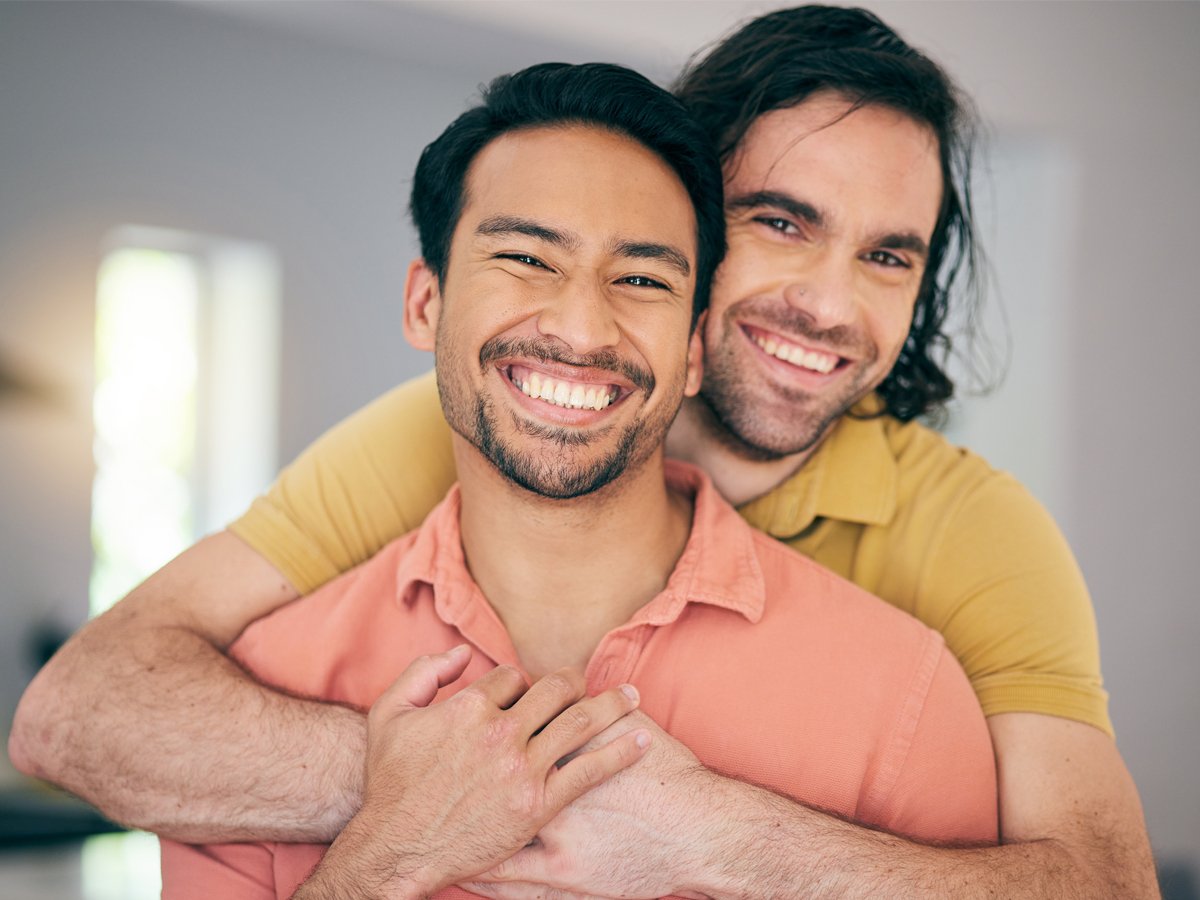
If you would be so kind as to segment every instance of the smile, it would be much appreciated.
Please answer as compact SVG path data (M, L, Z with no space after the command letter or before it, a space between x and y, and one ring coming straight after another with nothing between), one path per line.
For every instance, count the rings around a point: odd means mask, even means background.
M518 365L511 365L507 370L508 379L526 396L562 408L602 411L618 398L621 389L617 384L589 383L553 377Z
M836 368L840 360L840 356L807 349L790 342L778 335L747 326L742 327L753 342L767 354L796 367L822 374L828 374Z

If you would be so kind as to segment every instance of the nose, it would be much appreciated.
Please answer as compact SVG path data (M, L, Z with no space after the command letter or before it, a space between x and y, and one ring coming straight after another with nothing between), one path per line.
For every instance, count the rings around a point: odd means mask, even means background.
M582 277L567 282L547 300L538 318L538 329L541 334L558 338L578 354L584 354L619 344L621 335L610 299L594 277Z
M784 298L790 306L805 313L817 328L823 330L850 323L854 316L857 303L853 275L853 266L831 254L823 254L819 257L806 260L804 265L793 272L784 288Z

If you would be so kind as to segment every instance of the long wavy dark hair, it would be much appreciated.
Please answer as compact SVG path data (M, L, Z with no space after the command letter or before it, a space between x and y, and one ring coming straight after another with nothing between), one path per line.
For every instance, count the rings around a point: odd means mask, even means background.
M701 51L682 72L673 91L715 140L722 162L727 162L756 118L768 112L797 105L819 91L837 91L858 106L881 105L894 109L929 127L937 137L944 188L941 207L932 236L928 265L917 297L910 329L895 366L878 388L887 412L904 422L922 414L941 414L955 387L944 368L952 346L946 327L952 289L964 293L964 327L971 332L982 300L981 262L971 204L971 164L978 122L971 103L937 64L905 42L875 15L862 9L811 5L774 12L753 20L706 52Z

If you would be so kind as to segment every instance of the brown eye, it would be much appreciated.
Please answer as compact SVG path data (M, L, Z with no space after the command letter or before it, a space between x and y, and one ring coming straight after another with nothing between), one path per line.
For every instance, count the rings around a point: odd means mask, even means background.
M512 260L529 266L546 269L549 268L537 258L527 254L507 253L497 254L497 258Z
M644 275L633 275L620 279L618 283L628 284L637 287L647 287L666 290L669 290L668 285Z
M755 221L773 230L783 233L796 233L798 229L792 222L785 218L774 216L761 216L755 218Z
M870 261L887 267L910 268L912 267L903 259L887 251L879 250L868 252L866 258Z

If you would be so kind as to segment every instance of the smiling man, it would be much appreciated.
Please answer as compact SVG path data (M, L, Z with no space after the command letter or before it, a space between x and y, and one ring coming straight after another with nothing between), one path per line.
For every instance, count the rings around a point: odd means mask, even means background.
M1112 738L1090 599L1069 549L1047 514L1017 483L913 420L952 396L940 356L950 305L971 302L962 292L973 259L966 110L945 73L868 12L803 6L760 17L726 39L684 73L676 91L717 145L724 169L729 246L702 330L707 366L699 395L686 401L668 436L668 454L700 465L746 521L940 631L969 676L988 721L998 764L1002 846L970 851L932 848L858 828L813 811L792 816L792 847L809 868L791 887L808 896L1085 897L1155 895L1154 873L1137 794ZM346 710L283 698L248 681L221 653L249 622L351 568L418 524L455 479L449 437L431 377L399 387L331 432L298 459L232 529L199 544L74 639L30 687L11 742L19 764L67 785L121 818L181 836L328 838L356 811L361 795L364 720ZM638 816L619 814L579 829L578 803L559 816L553 854L532 849L493 876L584 889L605 855L619 856ZM238 770L205 748L233 746L270 766ZM771 688L794 703L812 694L807 684ZM257 741L251 724L270 721L272 741ZM220 714L195 715L220 697ZM319 774L303 767L314 756L324 761ZM597 832L618 840L616 847L593 840Z
M627 890L626 866L638 874L638 895L780 893L802 865L777 832L799 800L925 841L990 842L996 838L995 775L986 727L964 674L935 633L747 526L694 467L665 463L662 441L685 395L695 395L700 383L698 319L723 242L719 165L705 138L671 96L624 68L546 64L501 78L424 153L414 181L412 206L426 256L409 266L404 330L415 347L435 350L437 384L460 480L417 532L389 545L364 565L247 629L231 652L256 678L296 694L371 708L364 803L332 845L164 845L164 898L464 897L458 882L490 878L535 839L550 847L563 833L547 827L570 801L576 818L652 796L635 844L607 854L588 887L599 894ZM821 686L800 702L768 689L778 683Z

